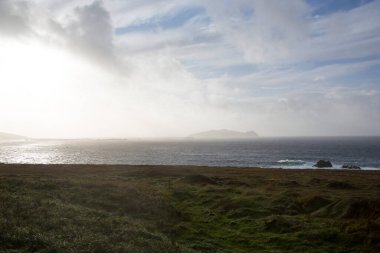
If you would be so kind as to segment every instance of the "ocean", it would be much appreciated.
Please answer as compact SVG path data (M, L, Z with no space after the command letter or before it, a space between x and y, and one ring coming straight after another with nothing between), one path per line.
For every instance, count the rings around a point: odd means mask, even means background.
M307 138L261 138L244 141L201 141L191 140L145 141L123 140L35 140L23 142L6 142L0 143L0 163L45 164L123 164L146 165L196 165L219 166L254 167L273 168L290 168L294 169L307 168L312 168L317 160L330 160L333 164L333 169L339 169L343 164L359 166L363 169L380 169L380 137L329 137Z

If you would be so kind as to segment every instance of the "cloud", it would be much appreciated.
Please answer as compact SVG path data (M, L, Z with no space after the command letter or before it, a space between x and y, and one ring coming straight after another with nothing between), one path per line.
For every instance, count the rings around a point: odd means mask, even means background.
M115 27L126 27L124 26L143 24L153 20L158 21L172 15L172 14L177 12L177 11L190 6L194 6L194 0L184 0L180 1L170 0L131 0L129 1L107 1L106 3L107 7L113 14L112 18L115 25ZM127 13L129 15L124 15Z
M296 129L298 134L303 135L333 135L339 133L339 135L376 135L380 126L380 118L377 112L380 107L380 102L375 94L379 91L374 91L350 89L341 87L342 88L336 88L325 93L317 93L299 94L288 97L285 101L280 102L281 106L277 107L277 112L273 115L278 115L285 125L290 126ZM293 136L296 131L288 130ZM296 125L301 123L302 128Z
M375 1L347 10L314 16L315 9L305 1L244 0L230 1L163 1L94 1L90 0L70 1L49 0L13 1L0 0L0 55L0 66L4 73L0 77L0 112L2 127L32 136L67 137L85 136L90 137L181 136L211 128L229 128L239 130L255 130L262 135L293 135L378 134L380 121L377 111L380 107L378 81L380 25L377 21L380 13L380 1ZM192 9L191 15L178 17ZM27 103L28 111L23 110Z
M126 67L123 61L123 55L118 52L114 42L113 30L114 31L110 14L104 6L103 1L94 1L87 4L76 6L69 10L65 10L65 15L56 15L61 17L48 17L46 21L47 25L45 26L47 37L54 37L55 42L73 52L114 72L124 72Z
M246 61L254 63L269 63L281 60L288 59L297 48L303 43L308 36L308 23L304 20L308 18L309 9L305 2L299 0L287 2L267 1L258 0L256 1L240 0L233 4L220 4L214 1L205 1L205 6L211 18L215 25L217 31L224 35L225 39L230 43L238 48L243 54Z
M379 89L364 89L360 90L341 87L330 90L326 90L318 92L295 92L281 96L240 98L238 101L235 97L231 102L226 100L227 96L224 94L220 94L219 98L223 98L224 102L223 106L227 108L226 111L233 111L236 117L239 121L236 125L241 127L243 125L247 127L250 126L263 135L304 136L358 135L378 135L378 130L380 126L380 118L378 114L378 110L380 103L378 99Z
M377 21L380 14L380 2L376 1L345 12L332 13L332 15L312 17L313 10L305 1L299 0L288 2L268 1L258 0L254 1L240 0L232 4L220 4L214 1L205 1L205 6L216 28L225 38L231 44L240 50L246 61L256 64L264 64L291 63L317 61L363 57L370 55L379 55L380 38L379 33L380 25Z
M104 58L110 57L114 55L113 36L113 29L109 13L104 8L100 1L94 1L92 4L75 8L73 15L73 19L65 28L70 41L70 46L79 51L84 51L89 54L97 57Z
M21 2L15 2L7 0L0 0L0 34L12 36L23 34L29 30L28 25L28 3L23 1Z

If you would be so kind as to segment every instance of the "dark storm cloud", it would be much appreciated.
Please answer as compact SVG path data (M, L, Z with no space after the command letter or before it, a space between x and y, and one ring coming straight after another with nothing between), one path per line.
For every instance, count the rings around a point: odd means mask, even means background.
M114 59L113 30L109 13L104 7L101 1L94 1L92 4L75 8L74 13L74 21L72 21L66 29L69 42L73 48L82 51L90 56L100 60L113 61Z
M59 43L77 55L80 56L113 72L123 73L127 70L123 62L121 54L114 52L117 50L113 41L113 27L111 17L109 12L104 6L103 1L95 1L86 5L81 5L73 8L70 14L59 20L50 18L48 21L48 29L51 36L52 34L58 38Z
M113 41L113 29L110 14L104 6L102 1L95 1L87 5L83 5L75 7L70 14L59 20L53 16L44 15L47 13L42 11L36 3L23 1L18 1L0 0L0 35L15 39L22 35L51 43L57 43L78 55L83 57L92 62L103 65L112 70L120 72L124 72L124 67L116 53ZM44 13L43 16L38 14Z

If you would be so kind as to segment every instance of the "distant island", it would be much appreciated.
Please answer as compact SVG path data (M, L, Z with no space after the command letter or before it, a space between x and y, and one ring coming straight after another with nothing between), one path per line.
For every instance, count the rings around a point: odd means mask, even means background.
M219 129L221 130L211 130L194 134L190 135L189 138L200 139L248 139L257 138L258 134L257 133L253 131L243 132L236 131L224 129Z
M24 136L13 134L8 133L0 132L0 141L13 141L28 140L29 138Z

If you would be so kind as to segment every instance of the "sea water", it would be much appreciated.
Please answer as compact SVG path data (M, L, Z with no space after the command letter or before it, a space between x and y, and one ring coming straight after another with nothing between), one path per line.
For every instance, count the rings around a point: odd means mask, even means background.
M23 142L6 142L0 143L0 163L52 164L113 164L188 165L225 166L278 168L311 168L319 160L331 160L334 169L339 169L343 164L360 166L364 169L380 169L380 137L319 137L317 138L260 138L243 141L234 140L226 141L219 140L211 141L203 141L187 139L181 140L160 140L141 141L131 140L35 140Z

